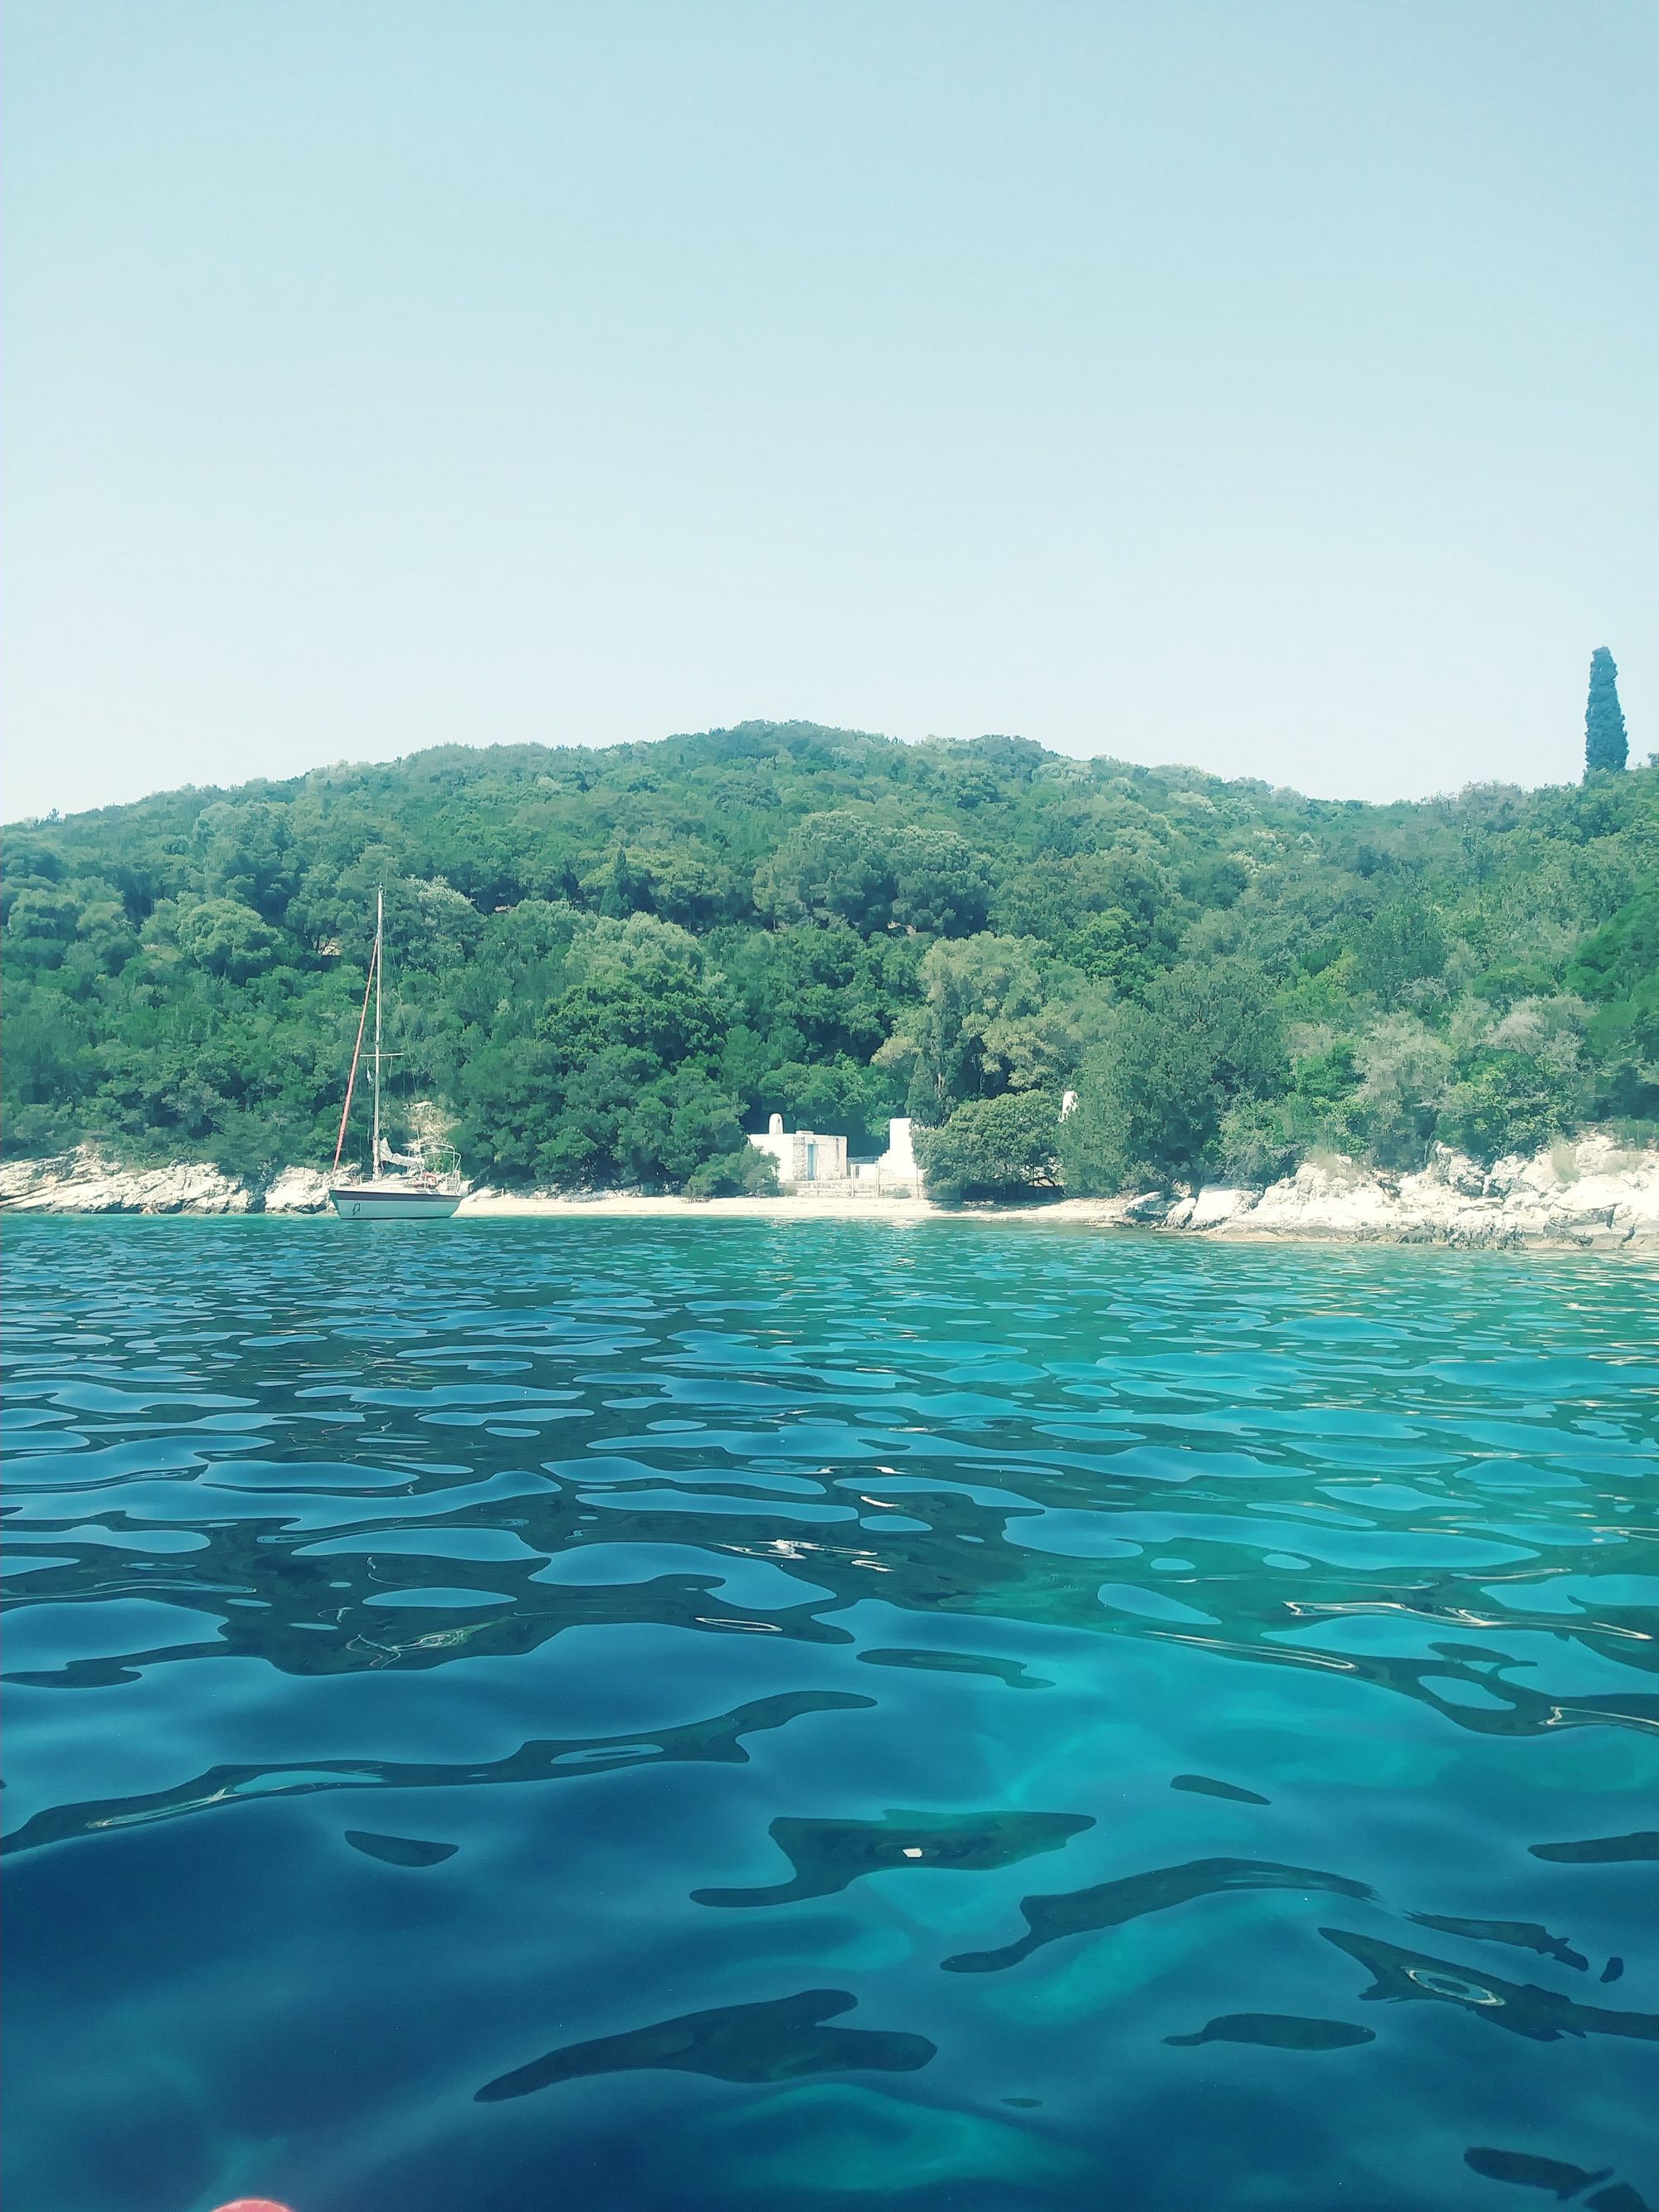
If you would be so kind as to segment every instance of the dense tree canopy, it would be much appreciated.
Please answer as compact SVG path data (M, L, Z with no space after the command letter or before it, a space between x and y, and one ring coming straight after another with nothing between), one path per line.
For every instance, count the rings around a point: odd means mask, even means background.
M750 1188L768 1169L743 1138L771 1111L876 1150L890 1114L913 1115L939 1187L972 1192L1054 1183L1086 1191L1217 1173L1261 1180L1320 1146L1409 1167L1438 1139L1487 1157L1596 1121L1659 1134L1659 771L1650 769L1532 793L1498 786L1412 805L1316 802L1265 785L1052 756L1017 738L912 744L804 724L757 725L612 749L457 748L224 792L188 790L11 832L4 856L6 1146L36 1155L88 1138L131 1157L207 1157L242 1172L329 1158L364 981L376 887L386 888L394 1132L416 1099L448 1116L471 1172L501 1183Z

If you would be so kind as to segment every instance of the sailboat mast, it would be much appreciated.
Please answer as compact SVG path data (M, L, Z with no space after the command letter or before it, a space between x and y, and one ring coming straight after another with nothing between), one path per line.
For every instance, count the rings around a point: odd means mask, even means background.
M374 962L375 993L375 1021L374 1078L373 1148L371 1157L371 1177L378 1177L380 1172L381 1135L380 1126L384 897L383 887L377 891L377 913Z

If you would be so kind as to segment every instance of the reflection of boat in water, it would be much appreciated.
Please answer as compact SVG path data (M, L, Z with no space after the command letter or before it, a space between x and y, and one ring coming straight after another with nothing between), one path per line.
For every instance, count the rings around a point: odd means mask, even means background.
M381 1127L384 932L384 892L377 895L376 929L331 1173L338 1177L371 1000L375 1012L372 1068L373 1127L368 1179L331 1182L329 1195L337 1213L343 1218L370 1220L447 1218L454 1213L464 1194L458 1178L459 1160L452 1147L445 1146L435 1167L428 1162L425 1146L399 1154L384 1141Z

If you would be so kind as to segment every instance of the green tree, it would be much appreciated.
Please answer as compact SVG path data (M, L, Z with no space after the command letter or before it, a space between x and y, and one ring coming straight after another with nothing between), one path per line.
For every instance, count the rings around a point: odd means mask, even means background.
M1084 916L1070 936L1065 949L1070 962L1091 980L1110 983L1127 995L1143 988L1154 970L1146 948L1144 933L1137 929L1134 918L1121 908L1111 908Z
M1247 961L1227 957L1207 968L1180 967L1153 981L1143 1000L1114 1009L1103 1040L1084 1060L1075 1108L1060 1125L1060 1148L1066 1187L1084 1195L1115 1192L1134 1180L1196 1176L1218 1163L1223 1121L1230 1108L1244 1098L1270 1095L1280 1090L1288 1072L1267 978Z
M1104 1017L1104 1003L1069 971L1047 972L1037 941L985 933L931 945L921 964L921 1004L902 1017L901 1024L875 1056L877 1066L901 1073L908 1084L907 1109L924 1123L941 1123L957 1103L974 1098L1060 1085L1076 1066Z
M1355 1055L1363 1079L1355 1099L1355 1112L1375 1159L1384 1167L1413 1170L1422 1166L1453 1076L1454 1054L1445 1038L1418 1018L1404 1013L1390 1015L1373 1024L1356 1047Z
M1565 975L1569 989L1597 1004L1586 1032L1587 1072L1600 1113L1637 1123L1659 1123L1659 882L1644 887L1580 947Z
M1602 771L1621 771L1626 768L1628 750L1625 720L1617 690L1617 666L1608 647L1596 647L1591 658L1586 719L1585 776Z
M988 861L953 830L941 826L889 823L858 810L845 808L806 817L757 877L755 896L761 910L784 921L846 921L866 935L890 927L951 936L966 935L983 926L993 884Z
M770 1155L745 1142L736 1150L719 1154L707 1160L687 1178L684 1188L688 1197L702 1200L725 1196L775 1196L779 1188L776 1165Z
M1575 1117L1576 1088L1570 1075L1525 1054L1491 1050L1474 1054L1444 1096L1437 1123L1440 1139L1487 1163L1506 1152L1529 1152L1569 1128Z
M70 890L27 886L11 898L6 924L6 949L9 958L41 966L58 966L76 932L79 914L79 902Z
M886 927L891 917L892 883L886 854L873 823L861 812L845 808L810 815L790 832L779 850L756 875L755 901L761 912L785 921L845 921L865 934Z
M176 940L182 953L209 973L236 983L246 982L276 965L283 945L278 932L263 921L256 909L231 898L210 897L180 903L175 925Z
M1048 1093L1028 1091L968 1102L957 1107L940 1127L915 1132L916 1155L930 1194L952 1204L965 1196L996 1197L1055 1186L1058 1177L1056 1151L1059 1127L1055 1100Z
M1441 974L1448 953L1444 935L1437 914L1419 896L1398 899L1383 907L1364 933L1358 947L1359 981L1386 1006L1396 1005L1412 985Z
M993 882L986 859L954 832L939 828L906 827L888 839L887 860L892 885L891 914L893 926L921 933L961 938L983 927Z

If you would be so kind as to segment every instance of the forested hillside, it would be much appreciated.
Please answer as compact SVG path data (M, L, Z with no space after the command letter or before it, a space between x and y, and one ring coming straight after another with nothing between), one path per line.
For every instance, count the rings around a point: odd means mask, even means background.
M613 749L443 748L386 767L339 767L227 792L191 789L9 833L4 856L6 1149L40 1155L88 1137L128 1158L206 1158L237 1172L331 1158L380 885L385 884L395 1096L447 1109L470 1172L496 1182L738 1188L764 1168L741 1137L770 1110L875 1150L890 1113L916 1116L939 1186L989 1191L1057 1181L1082 1192L1198 1173L1262 1181L1318 1146L1413 1165L1437 1138L1487 1158L1596 1121L1659 1136L1659 769L1605 773L1536 793L1492 785L1421 804L1321 803L1261 784L1056 757L1015 737L913 744L798 723L752 725Z

